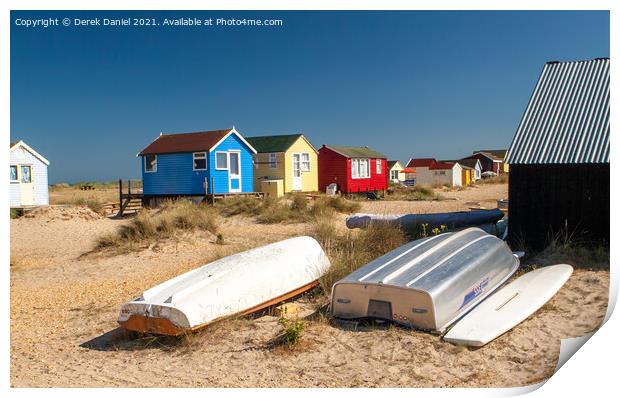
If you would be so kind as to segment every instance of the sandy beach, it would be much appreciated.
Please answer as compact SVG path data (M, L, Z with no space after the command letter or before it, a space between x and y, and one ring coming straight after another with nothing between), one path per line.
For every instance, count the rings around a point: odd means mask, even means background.
M309 226L304 224L262 225L245 216L221 218L221 229L225 245L215 244L215 237L205 232L186 233L138 251L123 253L93 252L96 239L130 221L100 217L84 208L53 209L11 220L11 386L16 387L338 387L403 387L520 386L538 382L552 375L557 362L561 338L580 336L597 328L605 315L609 283L609 272L578 269L558 294L539 311L517 327L486 346L475 350L448 344L435 335L383 324L357 326L330 322L324 315L325 295L317 293L298 300L307 320L301 344L291 350L276 348L271 343L280 330L276 317L268 315L222 321L180 342L148 337L136 339L119 330L116 322L119 306L149 287L222 256L308 232ZM467 210L472 200L488 207L507 195L507 185L488 185L441 194L454 199L434 202L363 202L362 212L393 213Z

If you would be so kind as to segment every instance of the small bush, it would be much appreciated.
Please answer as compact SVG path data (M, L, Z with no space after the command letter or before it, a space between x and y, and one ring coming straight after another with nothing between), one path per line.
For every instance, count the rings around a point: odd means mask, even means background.
M18 218L22 216L22 212L18 209L11 208L10 211L10 218L12 219L14 219Z
M140 212L129 224L120 226L115 233L102 236L97 243L97 248L103 248L117 246L148 243L173 236L178 230L204 230L215 234L218 230L217 221L213 210L204 205L197 205L187 201L165 203L160 211L154 214L147 212Z
M290 346L298 344L301 339L303 330L304 330L304 325L302 321L298 319L288 319L282 316L278 321L281 326L283 327L283 331L279 339L283 344Z

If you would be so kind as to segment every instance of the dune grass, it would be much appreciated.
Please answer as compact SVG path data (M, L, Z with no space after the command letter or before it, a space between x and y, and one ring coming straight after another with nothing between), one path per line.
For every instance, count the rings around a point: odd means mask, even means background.
M396 186L390 189L384 200L413 201L437 201L445 199L443 196L438 193L431 187L423 185L411 187Z
M22 211L21 211L18 209L11 208L10 211L10 217L11 219L15 219L20 217L23 215Z
M131 247L135 245L143 246L162 239L174 236L177 232L199 230L208 231L218 236L217 240L223 242L223 237L218 233L217 216L213 209L205 205L196 205L189 201L178 201L165 204L157 213L140 212L129 224L120 226L116 232L102 236L97 243L97 248L101 249L112 247Z
M102 214L103 210L103 205L108 202L118 202L119 198L118 187L111 188L104 184L100 184L100 188L86 191L80 190L78 185L71 186L64 184L60 184L56 186L51 186L49 191L50 203L52 205L86 206L96 213Z
M577 268L596 270L609 270L610 266L610 246L598 243L584 242L555 237L544 250L531 257L528 262L543 266L564 263L569 264Z
M502 173L496 176L486 178L482 178L476 181L476 184L507 184L509 179L509 174L507 173Z
M404 232L396 226L386 223L371 224L367 228L353 231L349 230L340 232L336 227L333 218L327 217L317 217L313 224L313 236L321 245L331 262L331 268L320 280L321 286L325 294L329 295L334 283L369 262L392 250L405 244L408 240Z
M254 217L260 223L266 224L310 222L317 217L336 212L347 213L358 211L361 207L359 203L339 197L320 197L311 202L303 194L295 194L288 197L289 198L278 199L268 197L262 200L251 197L235 197L227 198L218 202L215 207L222 216L227 217L241 214Z

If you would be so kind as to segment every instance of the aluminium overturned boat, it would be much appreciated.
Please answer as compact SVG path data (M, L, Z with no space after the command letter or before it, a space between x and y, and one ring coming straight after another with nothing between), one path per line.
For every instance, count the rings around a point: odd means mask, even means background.
M318 280L330 267L329 260L316 240L310 237L296 237L250 250L223 258L176 277L145 291L140 297L121 306L118 322L121 326L129 330L168 335L178 335L201 328L221 318L236 315L252 313L298 295L318 285Z
M347 319L366 318L378 318L429 331L442 332L506 281L518 268L519 260L502 240L477 228L469 228L459 232L447 233L410 242L372 261L334 284L331 297L331 310L334 317Z

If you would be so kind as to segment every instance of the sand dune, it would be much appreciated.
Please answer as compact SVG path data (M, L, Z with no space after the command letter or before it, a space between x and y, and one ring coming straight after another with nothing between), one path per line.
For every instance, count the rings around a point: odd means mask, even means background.
M89 253L100 234L111 231L126 220L94 219L51 219L34 217L11 220L11 384L16 387L79 386L121 386L125 387L174 386L260 386L410 386L414 387L475 386L515 386L535 383L551 376L557 362L561 338L579 336L599 326L605 313L609 281L609 272L577 270L557 295L538 312L513 330L481 349L472 350L442 342L438 336L387 325L357 325L349 323L331 324L321 313L327 299L322 295L304 297L299 301L307 318L302 343L294 351L274 347L272 342L281 329L275 317L266 315L252 319L235 319L222 322L179 342L169 339L137 338L117 329L116 319L119 306L150 286L223 255L306 232L308 225L260 225L245 217L223 219L221 228L226 240L226 245L215 245L211 235L198 233L187 234L140 251L118 255ZM395 203L390 206L411 207L411 203Z

